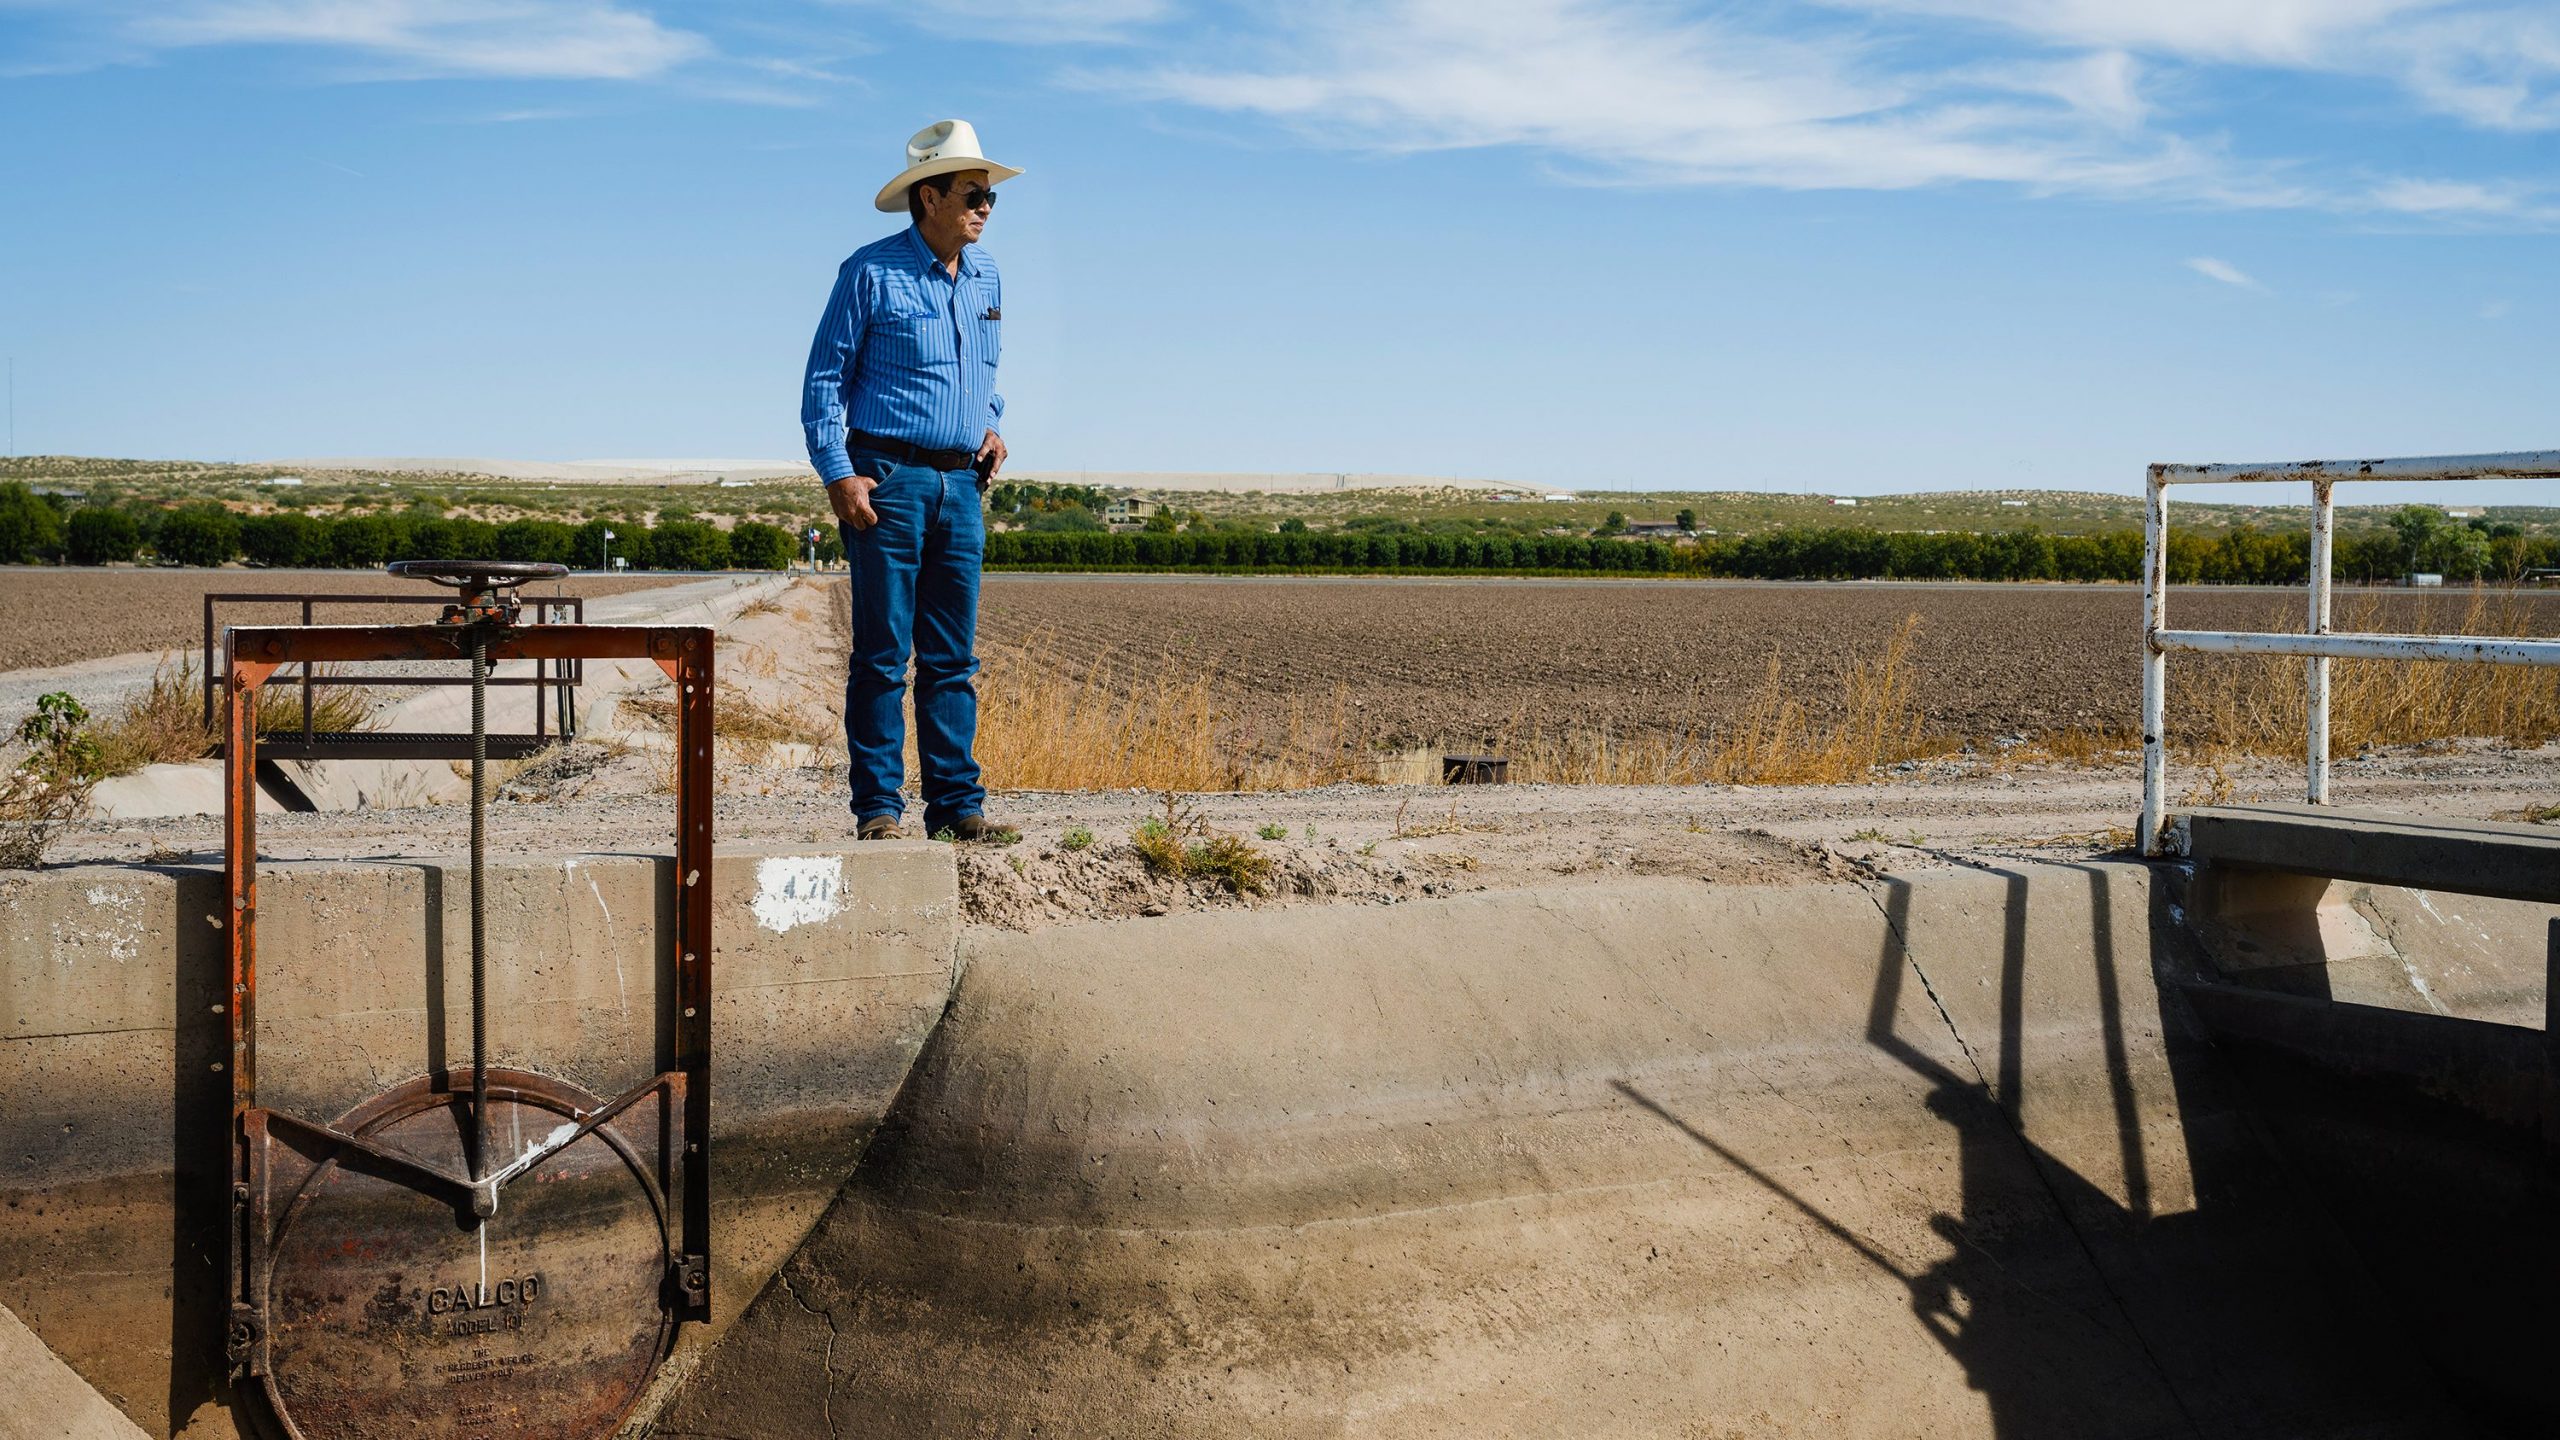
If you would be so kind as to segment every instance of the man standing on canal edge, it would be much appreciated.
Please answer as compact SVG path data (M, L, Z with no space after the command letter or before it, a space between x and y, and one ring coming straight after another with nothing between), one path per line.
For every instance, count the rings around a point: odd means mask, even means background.
M911 227L857 250L841 267L808 358L800 413L808 449L838 521L850 572L852 646L845 702L854 814L861 840L900 838L904 804L902 696L912 655L925 833L974 840L986 833L980 772L971 752L977 727L974 632L984 541L980 494L1007 458L994 383L1000 351L1001 283L994 261L977 242L996 202L993 186L1022 172L986 161L970 124L947 119L919 131L907 144L907 167L879 190L874 206L884 212L908 211Z

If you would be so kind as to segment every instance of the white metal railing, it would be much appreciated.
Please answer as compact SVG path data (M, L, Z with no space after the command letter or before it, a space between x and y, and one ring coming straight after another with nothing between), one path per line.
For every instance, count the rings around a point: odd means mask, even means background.
M2304 656L2307 664L2307 800L2325 806L2329 797L2329 660L2337 658L2436 660L2528 665L2560 665L2560 639L2341 633L2331 631L2333 485L2342 481L2440 481L2490 479L2560 479L2560 450L2462 456L2248 465L2151 465L2146 488L2143 722L2143 797L2140 833L2144 854L2159 854L2164 842L2166 768L2165 725L2166 660L2169 652ZM2309 482L2315 500L2310 555L2308 634L2173 630L2167 622L2167 487L2179 483Z

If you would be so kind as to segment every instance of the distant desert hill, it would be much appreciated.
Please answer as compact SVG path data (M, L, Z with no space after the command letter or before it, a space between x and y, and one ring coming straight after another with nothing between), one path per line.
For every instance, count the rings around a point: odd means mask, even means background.
M1112 472L1027 469L1007 472L1006 478L1047 483L1069 483L1111 489L1192 493L1308 493L1384 489L1457 489L1530 493L1541 491L1537 484L1465 478L1350 472L1281 473Z
M395 474L482 475L506 479L578 483L610 483L776 479L811 476L811 468L802 460L664 459L611 459L568 462L545 462L465 457L301 457L263 462L279 469Z
M486 475L498 478L569 483L613 483L785 479L811 476L810 467L802 460L702 459L603 459L568 462L544 462L468 457L302 457L266 462L280 468L346 472ZM1342 472L1290 473L1218 473L1021 470L1008 473L1009 479L1136 490L1231 493L1299 493L1373 489L1450 488L1492 491L1533 491L1535 485L1465 478Z

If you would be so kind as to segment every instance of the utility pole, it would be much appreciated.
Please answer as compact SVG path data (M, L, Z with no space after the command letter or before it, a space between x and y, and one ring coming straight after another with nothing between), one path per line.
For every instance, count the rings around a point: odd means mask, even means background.
M16 459L15 440L14 367L14 355L8 357L7 370L8 421L9 458Z

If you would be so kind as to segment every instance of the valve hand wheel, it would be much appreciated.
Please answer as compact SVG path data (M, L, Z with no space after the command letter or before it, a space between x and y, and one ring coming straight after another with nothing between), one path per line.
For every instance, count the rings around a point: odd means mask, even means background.
M387 568L389 575L420 579L465 590L486 590L565 576L569 567L555 562L514 561L457 561L407 560L391 562Z

